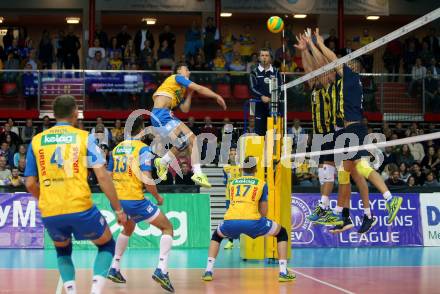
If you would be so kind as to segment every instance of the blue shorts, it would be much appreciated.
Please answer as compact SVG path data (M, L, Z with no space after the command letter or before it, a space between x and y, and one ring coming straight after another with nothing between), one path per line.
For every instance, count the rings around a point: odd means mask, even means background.
M266 235L275 230L276 227L276 223L264 217L258 220L226 220L220 224L217 230L222 235L229 238L235 239L239 238L240 234L244 234L254 239L257 237Z
M166 108L153 108L151 112L151 118L150 116L151 123L152 125L159 134L163 137L167 137L181 122L180 120L174 117L170 109Z
M49 235L53 241L62 242L72 238L72 233L76 240L94 240L100 238L103 234L107 225L105 218L95 206L94 206L88 210L81 212L69 214L66 214L42 218L43 223Z
M120 202L122 206L124 211L128 216L131 219L136 223L140 222L144 220L150 222L154 220L158 216L160 212L159 208L149 200L145 199L141 200L121 200Z
M353 123L355 124L348 125L344 130L344 134L348 134L351 133L355 135L359 140L359 145L363 145L364 143L365 138L368 134L368 130L366 126L365 126L360 123ZM360 151L355 152L352 158L347 160L351 161L355 161L360 159L363 157L369 157L369 152L365 150L358 150ZM350 147L350 143L348 139L346 139L344 147L346 147L346 148ZM354 144L352 147L355 146Z

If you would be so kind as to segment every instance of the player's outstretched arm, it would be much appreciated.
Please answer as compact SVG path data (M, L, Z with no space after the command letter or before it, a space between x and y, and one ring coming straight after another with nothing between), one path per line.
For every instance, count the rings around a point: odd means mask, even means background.
M34 197L37 199L39 199L40 191L38 182L38 178L34 176L28 176L27 178L26 176L25 184L26 188L32 195Z
M105 167L103 165L99 166L92 167L98 181L100 188L104 193L108 199L116 214L118 218L118 223L123 225L128 220L123 210L119 200L117 196L117 193L111 178L108 172Z
M191 90L195 91L204 96L215 99L218 104L224 109L222 110L226 110L227 108L226 104L223 98L219 95L214 92L208 88L197 84L193 82L187 87Z
M162 205L163 203L163 197L158 193L157 188L154 182L150 171L143 171L142 174L144 179L147 179L147 181L144 180L144 185L146 189L156 200L158 205Z
M322 37L319 32L319 28L316 28L316 29L314 33L317 42L316 43L318 47L321 51L322 53L329 62L333 62L334 60L338 59L335 53L326 46ZM339 75L342 76L343 72L342 66L338 66L336 69Z

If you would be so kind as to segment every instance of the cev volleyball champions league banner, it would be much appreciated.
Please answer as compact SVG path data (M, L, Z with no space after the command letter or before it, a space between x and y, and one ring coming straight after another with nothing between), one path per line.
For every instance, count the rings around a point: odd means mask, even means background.
M421 217L424 213L421 209L419 194L407 193L394 194L403 197L403 201L401 209L391 225L386 224L388 218L384 200L381 194L374 193L369 195L372 212L378 219L377 224L366 234L358 234L357 230L361 225L363 217L363 208L359 193L353 193L351 196L351 205L350 214L354 224L355 228L339 234L332 234L327 231L330 227L326 227L319 225L314 225L306 218L312 214L314 208L319 202L321 195L316 193L294 194L291 199L292 208L292 236L291 234L292 247L353 247L376 246L423 246L424 243ZM331 207L334 208L336 204L337 195L331 195ZM438 210L438 223L440 223L440 210Z

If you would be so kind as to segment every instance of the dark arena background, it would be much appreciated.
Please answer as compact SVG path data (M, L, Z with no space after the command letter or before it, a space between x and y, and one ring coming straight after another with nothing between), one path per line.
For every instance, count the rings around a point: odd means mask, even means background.
M267 0L72 0L0 1L0 293L166 293L165 280L154 275L168 261L169 278L176 293L440 293L437 279L440 274L440 6L439 0ZM41 180L44 156L35 158L48 145L65 146L78 143L74 140L46 142L38 136L60 127L55 118L53 101L64 94L75 98L78 116L70 119L79 134L86 134L111 173L100 176L85 165L82 181L91 187L88 196L102 215L100 222L107 225L117 245L109 275L97 282L95 272L100 254L114 250L72 237L67 247L54 244L41 208L49 203L70 207L76 186L66 184L40 202L37 195L61 179L68 180L69 170L60 168L50 180ZM158 200L150 188L155 186L164 202L157 205L173 227L172 250L164 253L164 229L144 221L137 223L124 251L119 254L124 227L117 223L122 212L111 206L101 177L107 176L109 186L130 187L128 177L118 184L114 174L125 171L117 146L132 139L129 116L140 109L146 125L138 144L147 144L153 158L143 159L139 166L148 165L155 184L145 184L145 196L156 207ZM253 208L269 229L250 238L251 225L241 226L234 240L226 225L232 212L241 212L233 220L243 223ZM157 109L167 110L168 119L194 134L183 132L163 137L159 130L170 129L169 121L154 125ZM249 176L243 162L250 158L257 158L252 199L246 195L252 185L242 185ZM61 161L79 168L68 155L54 152L49 164L56 165ZM358 135L354 143L338 140L343 132ZM172 150L179 150L168 162L162 179L160 167ZM69 269L75 267L76 275L66 281L66 255ZM350 152L364 155L360 163L347 157ZM28 173L32 164L39 168L39 177ZM223 236L218 256L211 253ZM320 135L332 134L327 144ZM174 109L168 109L175 99L179 100ZM115 271L126 279L114 278ZM207 181L193 179L204 175ZM121 207L134 220L127 207ZM221 108L221 97L228 108ZM359 116L351 120L354 109ZM288 240L281 235L285 227ZM32 187L31 180L41 178ZM367 142L367 134L375 137Z

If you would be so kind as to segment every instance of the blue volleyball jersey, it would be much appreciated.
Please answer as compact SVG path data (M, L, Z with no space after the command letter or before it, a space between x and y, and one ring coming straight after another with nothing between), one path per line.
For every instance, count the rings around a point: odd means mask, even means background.
M363 99L363 91L361 82L359 74L351 70L348 66L344 65L343 68L343 97L344 117L345 121L351 122L356 121L361 121L363 117L363 109L362 105Z

